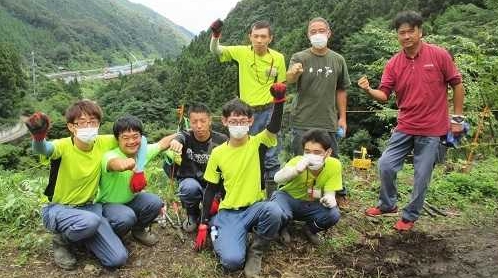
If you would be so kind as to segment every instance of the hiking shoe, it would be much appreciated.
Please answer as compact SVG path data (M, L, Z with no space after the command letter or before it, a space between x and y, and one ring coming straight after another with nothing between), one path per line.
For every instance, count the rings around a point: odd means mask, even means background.
M76 259L74 255L70 249L70 243L61 233L56 233L53 237L53 243L54 261L56 265L64 269L68 270L72 270L76 268L76 263L77 263Z
M408 231L412 229L414 225L414 221L410 221L402 218L395 223L394 228L395 229L399 231Z
M285 244L289 244L291 242L291 238L287 227L283 227L280 232L280 240Z
M138 241L143 244L147 246L152 246L156 244L159 240L159 238L153 233L149 230L148 232L145 228L140 227L138 228L133 228L132 231L132 236Z
M318 246L318 245L322 244L322 240L317 233L313 233L306 224L304 227L303 225L303 231L308 240L314 245Z
M390 215L397 214L398 210L398 209L396 206L392 209L388 211L385 211L381 210L379 206L375 207L372 207L365 210L365 214L368 216L373 217L381 216L382 215Z
M183 228L186 232L191 233L195 231L197 229L198 225L198 216L192 215L188 215L187 219L185 219L182 225Z
M347 195L337 195L336 197L336 201L339 208L339 209L343 210L347 210L351 207L349 205L349 201L346 196Z

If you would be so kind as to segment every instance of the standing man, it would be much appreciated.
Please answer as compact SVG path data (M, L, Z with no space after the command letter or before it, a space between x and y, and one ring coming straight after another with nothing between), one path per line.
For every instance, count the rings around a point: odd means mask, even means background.
M51 181L55 178L55 183L50 182L45 193L49 196L50 203L42 208L41 213L44 226L54 234L53 243L54 262L60 267L66 269L75 269L77 261L71 250L71 245L76 242L83 243L100 261L106 267L117 267L125 264L129 254L120 239L114 232L107 219L102 216L102 205L93 202L98 186L101 174L101 161L103 154L117 146L116 139L111 135L97 135L103 115L101 108L91 100L83 100L75 103L68 108L65 115L67 127L71 134L69 137L46 142L46 135L49 128L49 119L45 114L38 112L32 115L26 123L33 139L32 143L33 151L57 162L51 170ZM133 174L133 181L137 175Z
M342 137L346 133L347 127L346 115L347 99L346 89L351 85L345 60L342 56L327 47L327 43L332 34L329 24L324 18L318 17L309 21L308 28L308 37L312 47L292 55L287 73L287 80L288 84L297 82L297 100L292 119L292 149L295 155L303 154L302 134L311 128L319 128L328 131L331 137L332 156L338 158L339 150L336 136ZM346 190L344 189L337 193L337 200L340 207L347 206L346 195Z
M103 211L103 216L107 218L115 233L122 237L126 235L130 230L133 237L144 245L151 246L157 243L158 237L146 229L158 215L163 205L161 198L155 194L141 191L142 187L130 186L130 179L135 168L143 171L146 164L163 150L167 149L175 134L165 137L155 144L147 144L146 138L142 136L143 132L143 123L135 116L128 115L118 118L115 122L113 128L114 136L118 142L118 147L105 153L101 163L102 176L100 182L99 190L96 199L96 203L102 203Z
M275 146L277 142L277 134L281 126L286 87L284 83L275 83L271 88L275 104L268 127L256 135L251 136L247 133L254 120L251 108L237 98L225 104L222 110L222 124L228 128L230 135L229 141L215 148L210 156L204 177L208 184L205 193L203 203L202 223L199 227L196 242L196 248L200 249L204 245L208 229L208 222L217 232L217 237L212 233L214 249L224 267L231 271L239 269L244 266L245 277L259 277L263 252L268 249L271 240L276 238L280 229L283 216L280 208L275 202L265 201L265 193L262 181L264 166L264 150L269 147ZM209 223L209 211L215 194L219 189L220 177L224 178L223 186L226 192L225 196L220 204L218 212ZM254 239L246 254L247 240L247 234L254 230Z
M223 22L218 19L210 26L212 33L210 45L210 51L219 56L220 62L236 61L238 64L239 87L240 99L249 105L254 112L254 122L250 128L249 134L254 135L264 130L267 124L269 123L273 108L272 97L270 93L270 87L276 82L284 82L286 77L284 56L280 53L268 47L273 38L273 33L269 21L258 21L252 24L248 35L251 45L223 46L219 44ZM275 186L273 180L273 176L279 169L280 165L278 159L280 144L275 147L271 148L267 151L265 159L265 186L267 186L267 192L271 193Z
M170 149L177 153L181 154L181 163L177 171L176 176L179 181L179 196L183 206L186 210L188 216L183 225L184 230L188 232L194 232L198 226L200 215L200 206L206 186L206 182L203 177L210 154L213 148L229 140L226 135L216 132L211 129L212 120L210 111L206 105L200 103L190 106L188 113L190 122L191 130L187 131L182 131L172 140Z
M398 124L391 137L388 145L378 162L381 182L379 201L378 206L369 208L365 212L367 216L378 216L389 213L396 213L398 209L396 205L397 199L396 174L402 167L405 157L413 151L415 172L413 189L410 202L403 210L401 219L394 224L395 229L401 231L410 230L419 216L424 203L425 196L438 153L441 136L446 136L449 130L455 134L461 133L464 119L463 110L464 89L462 83L462 77L455 65L450 54L444 49L422 41L422 28L423 20L419 13L412 11L399 12L393 22L402 50L391 58L385 67L379 88L372 89L367 78L363 77L358 80L358 85L375 99L383 102L387 101L391 93L395 91L398 110ZM453 89L453 113L449 121L448 113L447 96L448 84Z

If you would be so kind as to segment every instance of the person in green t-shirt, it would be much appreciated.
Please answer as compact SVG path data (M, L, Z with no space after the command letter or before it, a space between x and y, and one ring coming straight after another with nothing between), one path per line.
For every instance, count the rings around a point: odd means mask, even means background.
M208 161L204 175L207 185L204 197L202 214L195 245L196 249L201 249L206 241L211 206L214 196L219 189L219 179L224 178L223 186L226 193L219 206L219 211L211 220L211 237L215 251L218 255L223 266L230 271L240 269L245 263L244 272L246 277L257 277L261 269L262 254L269 245L269 241L277 237L283 217L281 210L276 203L265 201L265 187L263 169L264 149L274 146L277 140L277 134L280 129L285 98L285 83L275 83L271 89L275 104L271 119L266 129L253 136L248 135L249 127L254 120L251 108L240 100L235 99L225 104L222 110L222 122L229 130L229 141L214 148ZM254 240L247 252L246 259L247 233L254 230L255 234Z
M255 22L251 25L248 36L252 45L244 45L224 46L219 44L219 40L221 35L222 21L218 19L211 25L212 35L210 45L210 51L219 57L220 62L236 61L238 68L239 94L240 99L252 107L254 120L249 130L249 135L254 135L264 130L270 119L273 107L272 98L270 91L270 87L276 82L285 82L286 76L286 70L284 56L280 53L270 48L269 45L273 39L273 34L271 26L269 22L264 20ZM268 192L271 193L275 186L273 180L274 173L280 168L278 157L281 147L281 142L278 142L277 146L269 149L266 154L265 163L265 179L267 183Z
M50 123L49 117L40 112L35 113L25 122L32 136L32 146L35 153L41 154L50 159L52 163L49 184L45 192L51 202L43 207L41 211L44 226L53 233L54 262L60 267L66 269L74 269L77 265L76 259L70 248L74 242L83 243L100 261L105 267L117 267L125 264L129 254L120 239L114 232L106 218L102 216L102 205L93 202L100 178L101 172L100 164L103 154L117 146L116 139L111 135L97 135L103 115L101 108L94 102L89 100L82 100L75 103L68 108L65 115L67 127L71 134L69 137L46 142L46 136Z
M159 153L169 147L171 141L176 134L164 137L157 144L147 144L147 140L143 136L143 124L136 116L127 115L116 119L113 128L114 137L118 140L119 147L105 153L101 163L102 175L99 190L95 202L102 203L103 214L108 220L115 232L122 237L131 230L132 236L140 242L148 246L152 246L157 243L158 237L145 229L159 214L164 204L160 197L154 194L146 192L139 192L143 189L130 186L130 180L134 169L142 172L146 164Z
M347 130L346 112L347 104L347 95L346 90L351 84L345 59L339 54L327 47L328 40L332 37L332 33L329 24L324 18L316 17L309 21L307 35L312 47L293 54L290 60L286 78L289 84L297 83L297 95L291 121L292 133L292 150L295 156L303 153L301 138L303 133L310 129L315 128L325 129L330 134L332 141L332 157L338 157L339 153L337 138L344 137ZM346 190L344 189L337 194L337 200L341 208L347 208Z
M275 178L276 183L280 185L279 190L274 192L270 200L278 203L285 216L285 221L284 226L291 220L295 220L306 221L303 229L305 234L313 244L318 245L322 242L316 233L326 230L336 224L341 216L335 198L335 191L342 189L341 163L338 159L330 157L331 149L331 139L327 131L319 129L311 129L303 134L302 139L302 143L305 155L293 157L281 170L276 173ZM286 228L282 229L282 236L285 242L291 241Z

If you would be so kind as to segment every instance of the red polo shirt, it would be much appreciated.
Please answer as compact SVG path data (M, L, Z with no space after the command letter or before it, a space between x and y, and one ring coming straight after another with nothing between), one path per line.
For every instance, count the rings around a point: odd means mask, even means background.
M423 42L418 55L412 59L407 56L403 50L398 53L389 60L384 70L379 88L387 95L394 91L396 95L396 100L399 111L398 114L398 123L396 130L410 135L433 136L441 136L447 134L449 127L449 121L447 96L448 84L452 86L456 85L462 82L461 75L455 65L449 53L445 49Z

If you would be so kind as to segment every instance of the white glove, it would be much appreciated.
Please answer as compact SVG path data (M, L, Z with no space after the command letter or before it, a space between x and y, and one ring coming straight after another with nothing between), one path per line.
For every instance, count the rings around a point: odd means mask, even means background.
M338 205L337 204L335 197L335 192L326 192L322 198L320 199L320 203L324 206L328 208L332 208Z
M295 168L299 174L300 173L303 172L307 167L310 163L309 159L307 157L303 156L300 161L299 160L295 167Z

